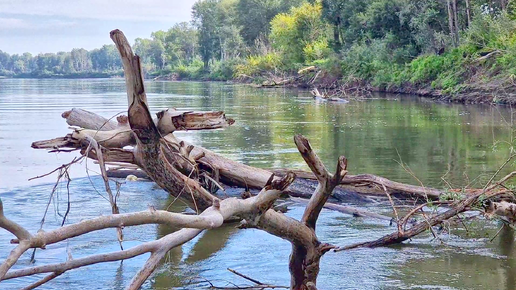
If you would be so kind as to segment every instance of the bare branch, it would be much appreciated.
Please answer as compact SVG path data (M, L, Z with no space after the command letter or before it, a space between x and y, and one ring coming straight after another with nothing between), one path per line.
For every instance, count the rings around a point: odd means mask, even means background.
M308 140L303 135L298 135L294 137L294 139L296 145L303 158L318 180L319 184L311 198L305 210L301 221L314 230L320 213L326 202L336 186L340 183L343 178L347 173L347 161L345 157L341 156L338 160L336 174L334 175L330 174L320 159L312 149Z
M10 232L17 237L18 240L29 240L32 236L27 230L20 225L15 222L12 221L5 217L4 212L3 203L1 199L0 200L0 228L3 228Z
M22 290L29 290L34 289L44 284L57 277L61 275L63 273L55 272L46 276L42 279L30 285L23 288Z

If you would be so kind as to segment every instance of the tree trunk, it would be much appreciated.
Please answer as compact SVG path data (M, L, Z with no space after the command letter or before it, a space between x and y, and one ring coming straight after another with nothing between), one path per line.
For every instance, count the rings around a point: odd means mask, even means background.
M457 4L457 0L453 0L453 11L454 23L454 27L455 31L454 31L456 46L460 46L459 31L460 30L459 25L458 13Z
M470 0L465 0L466 6L467 22L467 27L470 27L471 23L471 15Z

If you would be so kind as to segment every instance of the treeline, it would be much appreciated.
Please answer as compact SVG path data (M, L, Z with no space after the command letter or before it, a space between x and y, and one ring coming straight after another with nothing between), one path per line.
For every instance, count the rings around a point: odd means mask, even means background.
M193 22L179 24L168 30L155 32L150 39L139 39L135 45L135 50L144 57L147 71L157 75L170 75L183 79L209 79L213 80L244 79L259 81L269 78L279 78L296 74L298 70L308 66L316 66L324 72L319 77L337 81L341 84L360 84L389 90L393 88L398 91L425 90L437 90L450 94L463 90L494 86L494 79L500 87L512 86L516 70L516 40L515 1L503 0L348 0L200 0L192 7Z
M4 52L0 51L0 76L15 77L105 77L123 74L119 54L114 45L104 45L102 48L89 51L82 49L74 49L70 52L46 53L33 56L29 53L25 53L21 55L16 54L10 55Z
M496 76L509 82L516 73L516 25L514 0L340 0L200 0L193 5L191 22L177 24L167 30L156 31L147 39L136 39L133 50L141 56L146 76L167 76L180 79L204 79L213 80L246 79L260 81L266 78L296 74L299 69L313 65L325 71L320 77L330 77L342 83L363 83L381 88L406 87L439 89L448 92L458 91L473 81L484 84ZM121 70L118 56L112 44L92 51L76 49L69 53L41 54L33 57L29 54L15 55L0 54L0 73L4 75L59 75L87 72L119 74Z

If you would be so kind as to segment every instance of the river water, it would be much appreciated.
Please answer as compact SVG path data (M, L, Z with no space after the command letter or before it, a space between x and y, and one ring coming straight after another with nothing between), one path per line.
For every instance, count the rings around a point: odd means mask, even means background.
M511 109L506 107L441 104L410 96L377 96L365 101L352 101L347 104L317 103L306 92L280 89L254 89L246 86L216 83L168 82L148 82L146 86L150 108L154 112L171 106L181 110L222 110L237 121L232 127L222 130L179 133L180 137L233 159L257 167L307 169L293 142L294 134L305 134L328 167L333 169L339 155L348 156L350 173L372 173L402 182L443 188L448 187L481 186L507 158L513 130ZM64 183L58 184L56 194L50 198L56 175L31 181L27 179L42 174L72 160L76 153L48 153L30 148L31 142L65 135L70 130L59 114L76 106L110 117L127 109L124 80L60 80L0 79L0 194L7 216L34 232L40 228L46 205L51 204L43 226L46 230L59 227L70 197L71 209L66 224L110 213L96 165L89 160L72 168L69 196ZM465 226L442 232L438 240L425 233L402 246L376 249L364 249L326 254L322 260L318 286L322 289L516 289L516 252L513 232L503 230L497 237L498 223L472 219ZM248 285L246 281L228 272L228 267L267 283L289 285L288 262L290 243L257 230L238 230L232 224L209 231L171 252L157 273L144 285L144 289L204 289L212 283L217 286ZM123 289L148 256L143 256L131 260L95 265L68 272L45 285L42 289ZM321 241L342 245L378 238L395 230L388 222L358 218L324 209L317 228ZM102 230L36 251L36 265L65 261L70 253L74 258L118 250L115 230ZM168 195L150 182L130 182L122 185L119 203L122 213L143 210L151 206L178 211L186 210L181 204L172 203ZM174 231L164 226L141 226L125 229L125 249ZM1 281L0 289L21 288L43 276ZM4 260L13 246L8 243L12 236L0 229L0 257ZM298 218L302 215L303 206L290 205L288 215ZM365 205L368 209L390 215L392 210L385 206ZM29 267L30 253L23 256L15 268ZM512 163L501 175L513 169Z

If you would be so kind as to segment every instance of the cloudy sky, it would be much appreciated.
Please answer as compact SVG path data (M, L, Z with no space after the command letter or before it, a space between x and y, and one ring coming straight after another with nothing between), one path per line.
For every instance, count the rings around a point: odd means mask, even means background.
M34 54L48 52L69 51L74 48L84 48L89 50L100 47L104 44L110 44L109 32L116 28L123 31L131 43L138 37L150 37L151 32L159 30L166 30L176 23L191 20L191 7L197 0L0 0L0 50L13 54L27 52Z

